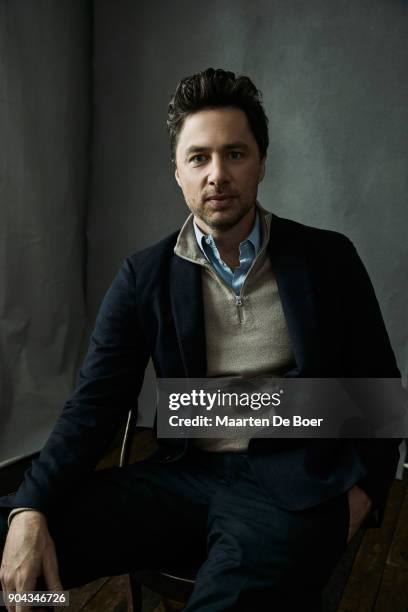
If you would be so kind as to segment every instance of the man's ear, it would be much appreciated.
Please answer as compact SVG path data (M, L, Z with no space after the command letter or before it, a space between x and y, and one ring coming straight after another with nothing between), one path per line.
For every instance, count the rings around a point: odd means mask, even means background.
M263 158L261 160L260 170L258 182L259 183L262 181L265 175L266 167L266 153Z
M181 185L178 173L177 165L175 168L175 178L180 188L181 188Z

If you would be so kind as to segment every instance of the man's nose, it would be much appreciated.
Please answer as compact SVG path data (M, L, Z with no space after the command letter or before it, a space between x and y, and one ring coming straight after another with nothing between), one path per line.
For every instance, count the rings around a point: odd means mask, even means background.
M221 185L229 182L229 175L227 166L224 159L218 157L214 157L211 162L209 175L208 176L208 182L213 185Z

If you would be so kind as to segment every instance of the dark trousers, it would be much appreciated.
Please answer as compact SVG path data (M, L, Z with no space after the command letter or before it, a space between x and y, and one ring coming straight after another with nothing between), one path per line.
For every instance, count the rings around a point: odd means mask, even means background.
M259 486L245 455L230 453L215 455L192 451L179 461L163 465L143 461L123 469L116 468L94 473L90 479L80 485L70 500L62 505L57 515L49 518L49 529L55 541L63 586L67 588L81 585L98 577L126 573L133 569L170 569L174 572L180 567L199 567L194 590L185 610L207 612L274 610L281 612L300 609L314 611L320 610L320 594L346 545L349 518L347 495L342 495L310 509L294 512L278 508Z

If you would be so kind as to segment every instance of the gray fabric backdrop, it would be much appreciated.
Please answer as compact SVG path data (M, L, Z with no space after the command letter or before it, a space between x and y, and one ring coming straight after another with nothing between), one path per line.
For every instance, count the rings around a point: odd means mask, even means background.
M84 277L86 192L88 179L90 24L86 1L50 0L21 2L0 0L0 463L40 449L73 384L85 328Z
M249 75L263 92L270 123L271 141L267 174L259 195L263 206L279 214L317 226L343 231L354 241L371 275L403 374L408 370L408 246L407 242L408 4L401 0L208 0L203 3L157 0L146 3L124 0L94 2L94 27L90 22L90 4L82 0L28 0L24 2L0 0L0 233L0 462L40 448L73 384L85 329L85 306L91 326L100 301L125 255L148 245L180 226L187 213L170 165L165 121L167 102L179 78L213 65ZM144 412L152 402L151 371L141 399ZM92 133L90 199L87 195L89 127ZM90 48L91 35L94 41L92 80Z

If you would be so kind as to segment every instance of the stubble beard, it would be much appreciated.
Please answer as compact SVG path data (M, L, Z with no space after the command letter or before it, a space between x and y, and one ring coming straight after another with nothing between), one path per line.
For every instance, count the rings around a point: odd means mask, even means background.
M230 229L236 225L247 215L254 205L253 203L247 203L244 207L237 209L231 209L227 211L230 212L231 216L218 217L216 212L214 216L208 215L205 211L205 204L204 208L190 207L195 216L202 220L210 228L217 230L226 230Z

